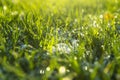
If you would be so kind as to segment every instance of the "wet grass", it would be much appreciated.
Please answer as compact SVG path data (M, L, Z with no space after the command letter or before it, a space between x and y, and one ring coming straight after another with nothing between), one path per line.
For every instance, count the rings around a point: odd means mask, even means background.
M118 0L90 0L92 1L86 0L47 0L41 1L43 0L0 0L0 80L119 80L120 78L120 13L120 1Z

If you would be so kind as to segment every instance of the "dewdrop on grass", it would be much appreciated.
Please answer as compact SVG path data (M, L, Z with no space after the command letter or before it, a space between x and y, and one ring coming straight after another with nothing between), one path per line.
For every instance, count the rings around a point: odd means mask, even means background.
M44 70L40 70L40 74L44 74Z
M50 71L50 67L47 67L46 70L49 71Z
M4 12L6 9L7 11L7 6L5 4L3 7Z
M67 69L63 66L62 65L59 69L59 73L61 74L65 74L66 70Z

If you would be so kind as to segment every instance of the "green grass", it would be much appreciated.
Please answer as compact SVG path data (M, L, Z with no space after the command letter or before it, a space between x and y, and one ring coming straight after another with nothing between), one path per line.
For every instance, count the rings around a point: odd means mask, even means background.
M120 1L118 0L0 0L0 80L120 80L120 13Z

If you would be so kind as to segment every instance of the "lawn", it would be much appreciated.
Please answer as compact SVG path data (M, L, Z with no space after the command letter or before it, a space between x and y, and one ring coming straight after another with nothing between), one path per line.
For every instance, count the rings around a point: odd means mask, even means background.
M120 0L0 0L0 80L120 80Z

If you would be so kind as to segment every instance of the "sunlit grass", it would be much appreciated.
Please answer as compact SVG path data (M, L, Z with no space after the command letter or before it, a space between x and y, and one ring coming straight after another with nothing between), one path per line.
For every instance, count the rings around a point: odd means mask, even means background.
M106 0L1 0L0 3L0 80L119 80L120 78L120 56L120 17L119 10L120 4L120 0L110 0L112 1Z

